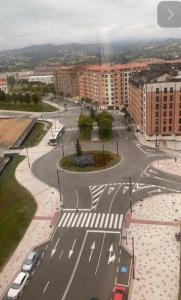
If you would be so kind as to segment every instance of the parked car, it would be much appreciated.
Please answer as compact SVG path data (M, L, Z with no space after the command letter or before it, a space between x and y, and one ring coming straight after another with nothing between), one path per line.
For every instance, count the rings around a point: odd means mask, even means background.
M34 251L32 251L28 256L25 261L23 265L22 270L25 272L31 272L31 271L33 268L36 262L38 257L38 253Z
M116 285L113 291L113 296L112 300L125 300L126 298L126 288L121 285L117 285L117 287Z
M29 274L24 272L20 272L18 276L17 276L8 292L7 297L9 299L13 299L13 300L18 298L19 294L21 293L23 289L26 284L29 277Z

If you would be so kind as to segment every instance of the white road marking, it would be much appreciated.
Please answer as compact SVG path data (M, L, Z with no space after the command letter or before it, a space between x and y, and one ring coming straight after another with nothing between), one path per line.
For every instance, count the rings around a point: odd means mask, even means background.
M69 252L69 260L72 255L73 254L75 245L77 241L77 239L75 239L71 249Z
M109 224L109 228L112 228L113 218L114 220L114 215L112 213Z
M70 213L68 213L66 217L64 223L63 221L62 227L64 227L68 220L70 215Z
M79 215L77 213L75 217L75 218L71 226L72 227L74 227L76 222Z
M79 227L81 220L84 214L82 212L79 217L79 219L76 225L76 227Z
M114 222L114 227L116 230L117 226L118 216L120 215L116 214Z
M101 249L98 261L97 266L95 271L95 275L96 275L99 267L100 261L102 254L104 244L105 238L105 233L104 233L102 242Z
M68 221L67 227L69 227L71 223L73 218L74 218L75 213L73 213L70 218L69 223Z
M83 220L80 227L83 227L85 223L88 213L85 213Z
M104 221L105 215L105 214L104 212L102 215L101 221L99 226L101 229Z
M88 227L90 219L91 219L92 215L92 213L90 213L88 217L87 222L86 221L85 227Z
M107 228L108 222L108 221L110 214L107 214L104 226L104 228Z
M62 250L59 256L59 260L60 260L63 254L63 250Z
M57 247L60 241L60 239L59 237L56 243L54 248L52 249L51 254L51 259L55 253L57 249Z
M123 217L123 215L120 215L119 224L118 228L121 229L122 225Z
M58 225L58 227L60 227L64 220L67 214L68 213L64 213Z
M76 191L76 209L78 209L78 207L79 199L77 189Z
M43 291L43 295L45 293L50 283L49 280L45 286L44 290Z
M96 217L96 213L94 213L93 216L90 226L91 227L93 227L93 224Z
M101 214L99 212L96 220L95 227L96 229L98 226L99 221Z
M91 247L91 251L89 259L89 263L91 260L93 252L95 249L95 243L94 241Z

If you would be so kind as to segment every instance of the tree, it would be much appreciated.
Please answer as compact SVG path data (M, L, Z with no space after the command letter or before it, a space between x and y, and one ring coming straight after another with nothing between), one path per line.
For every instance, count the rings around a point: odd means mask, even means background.
M81 146L79 140L80 139L77 139L76 146L76 156L80 157L81 155L82 157L82 151Z
M14 86L16 82L15 77L13 76L8 76L7 78L7 82L10 86Z
M0 101L5 102L6 96L5 92L0 89Z
M103 112L99 114L97 120L98 120L99 132L100 138L108 138L110 137L112 133L112 129L113 117L109 112Z
M32 100L35 105L38 105L40 102L40 98L38 94L34 93L33 95L32 93Z
M31 101L31 97L29 93L26 93L24 96L24 102L29 105Z
M92 105L90 108L90 117L93 119L95 119L95 111Z
M89 139L90 137L91 132L93 123L93 119L89 116L82 115L79 117L79 121L78 124L82 137L86 139Z

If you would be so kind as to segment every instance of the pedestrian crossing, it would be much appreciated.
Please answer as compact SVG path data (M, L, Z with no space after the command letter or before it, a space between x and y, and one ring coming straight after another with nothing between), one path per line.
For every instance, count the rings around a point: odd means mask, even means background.
M123 215L121 214L98 213L83 212L64 212L61 217L61 219L58 225L58 227L65 228L89 228L100 229L104 230L105 229L120 230L122 226L123 219Z

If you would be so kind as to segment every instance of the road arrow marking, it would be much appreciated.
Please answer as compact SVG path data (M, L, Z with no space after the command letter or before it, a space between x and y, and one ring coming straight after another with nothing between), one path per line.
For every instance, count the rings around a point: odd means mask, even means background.
M59 237L56 243L54 248L52 249L51 254L51 259L53 257L55 253L60 240L60 239Z
M74 248L77 240L75 239L71 249L69 252L69 260L70 258L74 252Z
M111 244L109 250L109 254L110 256L113 251L113 244Z
M116 259L115 254L115 253L111 256L110 254L108 260L108 264L113 263L114 263L115 259Z
M123 190L123 194L124 194L128 191L126 190L129 190L129 187L125 186Z
M109 196L112 192L113 191L115 190L115 187L110 187L108 193Z
M91 247L91 251L89 259L89 263L91 260L93 252L95 249L95 243L94 241Z

